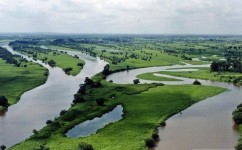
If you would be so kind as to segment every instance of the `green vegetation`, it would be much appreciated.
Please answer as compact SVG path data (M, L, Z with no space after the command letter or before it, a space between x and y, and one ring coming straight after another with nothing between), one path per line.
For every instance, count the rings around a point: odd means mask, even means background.
M157 76L154 75L155 72L151 73L146 73L138 75L136 77L141 79L155 81L180 81L182 80L177 80L179 79L165 77Z
M74 149L124 149L147 149L147 147L153 147L158 138L156 130L159 125L166 126L165 120L171 116L185 109L195 103L206 98L220 93L224 91L222 88L202 85L198 86L194 85L164 86L161 84L140 84L138 79L134 80L134 84L126 85L120 85L107 82L103 80L105 76L117 71L144 67L182 64L182 62L194 64L207 64L211 61L218 62L219 59L227 58L236 54L236 58L229 65L229 70L212 70L217 72L210 72L210 68L200 68L199 71L175 72L163 71L159 73L182 77L239 83L242 83L242 78L240 74L234 72L240 72L241 67L242 37L198 36L189 36L129 35L81 35L72 37L60 36L57 38L27 38L23 40L19 40L11 43L16 50L52 65L61 67L68 74L76 75L80 70L82 65L78 62L70 63L69 61L78 60L63 53L40 48L38 46L45 45L50 48L64 50L76 50L93 56L97 56L107 61L110 65L105 66L103 73L98 75L93 78L97 83L87 77L85 84L80 86L78 93L74 95L73 104L69 110L62 110L59 117L54 120L48 120L46 126L39 131L33 130L35 134L25 141L13 147L13 149L61 149L65 150ZM124 106L124 115L122 120L108 125L104 128L99 130L97 133L87 137L75 139L66 137L65 133L76 125L87 120L100 116L116 107L118 105ZM178 81L172 78L156 77L151 72L137 76L140 78L157 81ZM199 58L194 61L193 58ZM199 82L194 83L199 85Z
M27 91L42 84L46 81L47 77L45 75L47 71L45 68L36 64L24 61L20 61L19 57L15 56L16 57L12 57L12 59L16 60L19 65L17 67L15 64L7 63L2 59L0 57L0 96L4 96L8 99L8 103L11 105L16 103L19 99L22 94ZM1 110L4 107L0 107Z
M11 149L33 149L43 145L53 150L62 149L77 149L81 142L87 143L92 145L94 149L123 149L124 146L127 149L146 149L145 139L153 137L155 130L159 125L162 122L171 116L185 109L195 103L206 98L223 92L225 89L217 87L207 86L202 86L196 87L193 85L171 86L160 86L157 84L150 84L136 85L132 84L128 85L119 85L103 81L97 86L97 84L88 79L85 84L80 88L79 93L85 93L82 97L86 100L72 105L72 107L58 118L27 140L26 141L15 146ZM120 104L124 107L124 115L122 120L112 124L107 125L106 127L100 130L96 134L83 138L73 139L75 138L67 138L64 134L75 125L86 120L94 118L103 114L111 110ZM95 101L100 98L105 99L105 105L99 106ZM99 78L99 76L95 76L95 80Z
M162 71L158 73L165 74L180 77L192 78L199 79L209 80L216 81L228 82L232 82L240 77L241 75L240 73L228 72L210 72L210 68L194 68L196 69L200 69L197 71L179 71L173 72L168 70L166 71Z
M232 113L233 115L233 119L235 123L239 125L240 135L241 133L240 137L239 141L235 148L237 150L241 150L242 146L242 132L241 132L242 130L242 103L238 105L236 110Z
M42 61L47 63L51 66L54 67L56 66L62 68L65 72L67 74L73 75L77 75L80 71L82 68L84 64L84 61L80 60L77 56L71 56L63 52L51 50L49 49L44 49L37 47L27 46L23 46L17 42L15 41L16 42L12 42L11 44L15 50L32 57L35 59L42 60Z

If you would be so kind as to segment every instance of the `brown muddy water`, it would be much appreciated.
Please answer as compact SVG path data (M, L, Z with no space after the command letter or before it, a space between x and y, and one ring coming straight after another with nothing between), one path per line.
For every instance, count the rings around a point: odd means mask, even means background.
M170 118L166 121L167 126L163 128L159 128L160 141L155 149L160 150L182 150L205 149L233 149L236 144L239 137L239 132L234 123L232 119L232 112L238 104L242 102L242 91L241 87L235 86L233 84L216 82L207 81L203 80L199 80L203 85L207 85L223 87L228 89L228 91L212 97L206 99L193 105L180 113ZM177 65L173 66L155 67L146 68L138 69L116 73L108 76L107 80L113 80L114 83L118 83L123 84L132 83L136 76L140 74L149 72L166 71L165 69L179 68L181 69L167 70L168 71L196 71L196 69L183 69L181 68L185 68L208 67L208 65L191 65L187 64L183 66ZM155 74L154 75L174 78L179 79L184 81L173 81L161 82L163 83L172 85L191 84L193 83L194 79L191 79L179 77L175 77L168 75ZM155 81L139 80L143 83L151 83Z

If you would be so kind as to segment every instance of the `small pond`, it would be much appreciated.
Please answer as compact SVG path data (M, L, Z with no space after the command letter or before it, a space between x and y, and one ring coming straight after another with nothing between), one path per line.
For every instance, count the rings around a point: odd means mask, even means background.
M122 119L123 111L123 107L120 105L119 105L111 111L103 115L99 118L100 117L97 117L91 120L88 120L77 125L68 131L66 134L67 137L76 138L90 136L88 135L94 134L100 129L107 125L108 124L116 122Z

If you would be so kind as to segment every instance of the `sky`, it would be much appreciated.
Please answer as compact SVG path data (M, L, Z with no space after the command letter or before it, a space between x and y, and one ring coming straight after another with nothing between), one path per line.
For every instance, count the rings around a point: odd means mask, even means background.
M114 33L137 34L242 34L242 0L0 0L0 33L15 32L45 32L68 33Z

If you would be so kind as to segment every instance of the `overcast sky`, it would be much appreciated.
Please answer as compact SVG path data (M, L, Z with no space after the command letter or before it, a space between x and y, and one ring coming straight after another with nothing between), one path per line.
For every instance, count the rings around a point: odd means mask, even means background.
M72 33L145 33L168 34L242 34L242 0L0 0L0 32L49 32Z

